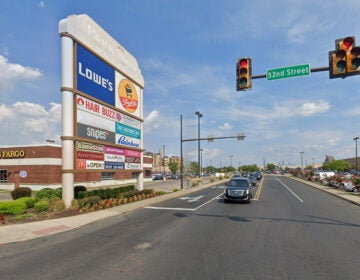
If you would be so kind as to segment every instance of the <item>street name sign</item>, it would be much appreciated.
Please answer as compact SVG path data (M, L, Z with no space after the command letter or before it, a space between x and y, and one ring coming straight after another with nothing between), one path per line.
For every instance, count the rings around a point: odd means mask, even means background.
M280 68L267 70L267 75L266 73L267 80L275 80L280 79L297 77L302 76L309 76L310 74L310 65L308 64L304 64L302 65L298 65Z

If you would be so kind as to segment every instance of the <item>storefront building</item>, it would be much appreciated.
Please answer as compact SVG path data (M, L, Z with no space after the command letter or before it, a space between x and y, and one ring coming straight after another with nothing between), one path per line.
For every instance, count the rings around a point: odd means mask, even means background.
M58 145L48 144L42 145L3 146L0 146L0 189L12 190L18 187L29 187L33 190L39 190L45 188L58 188L62 187L62 147ZM97 171L84 169L75 171L74 185L82 185L88 188L96 188L135 183L140 171L143 172L144 182L152 180L152 157L147 156L143 156L143 170L125 170L117 171L104 169Z

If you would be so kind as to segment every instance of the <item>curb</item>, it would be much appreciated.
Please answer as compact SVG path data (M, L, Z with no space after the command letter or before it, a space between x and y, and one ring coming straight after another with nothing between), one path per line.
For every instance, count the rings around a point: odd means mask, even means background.
M350 194L346 193L344 193L338 190L332 188L328 189L324 188L326 187L312 182L311 182L295 177L286 175L286 177L288 177L290 179L301 182L309 186L317 189L332 195L346 201L358 206L360 206L360 195L359 197L355 196L351 197L354 199L350 199L349 197L345 197L345 194L348 195Z

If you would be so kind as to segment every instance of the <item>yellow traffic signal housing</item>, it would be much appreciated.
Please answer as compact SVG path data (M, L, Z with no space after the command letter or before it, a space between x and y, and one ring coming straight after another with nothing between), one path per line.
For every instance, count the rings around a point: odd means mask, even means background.
M252 63L251 58L247 57L248 58L242 58L238 59L236 66L237 81L236 86L237 84L237 91L242 91L246 90L251 89L252 85Z
M342 77L340 78L344 78L346 77L347 63L346 57L347 59L347 53L343 50L338 50L336 51L330 51L329 54L329 69L330 79L337 78Z
M344 78L348 76L355 75L360 75L360 47L355 46L355 37L345 37L347 38L337 39L335 42L336 51L329 51L329 73L330 79L337 78Z
M351 75L359 75L360 73L360 47L356 46L351 49L350 54L348 57L347 70L350 76Z

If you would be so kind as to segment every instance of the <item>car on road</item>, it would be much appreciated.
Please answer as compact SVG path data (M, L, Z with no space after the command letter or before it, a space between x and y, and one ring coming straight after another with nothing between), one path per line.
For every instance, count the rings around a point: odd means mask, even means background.
M154 174L152 178L152 180L155 180L153 181L158 180L163 180L164 178L162 174Z
M252 175L251 174L248 178L248 179L250 182L251 186L257 186L257 182L258 184L256 177Z
M246 178L232 178L226 183L226 187L224 191L223 198L225 203L230 202L228 201L240 202L244 202L251 203L252 194L251 191L251 185L248 179Z

